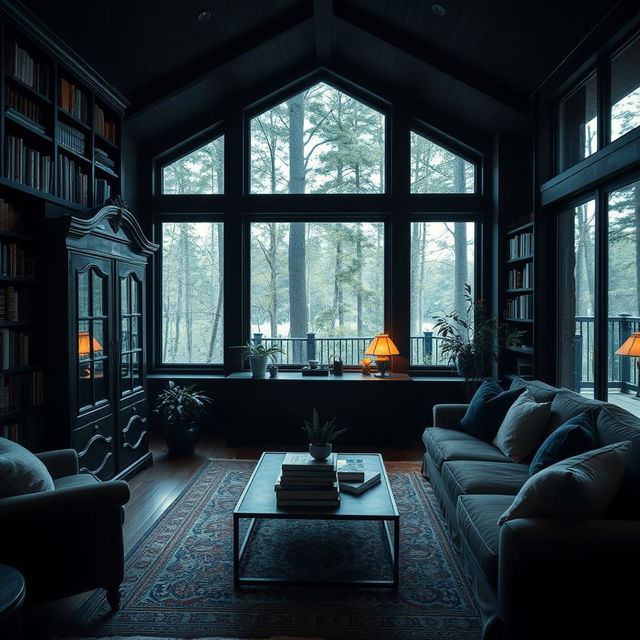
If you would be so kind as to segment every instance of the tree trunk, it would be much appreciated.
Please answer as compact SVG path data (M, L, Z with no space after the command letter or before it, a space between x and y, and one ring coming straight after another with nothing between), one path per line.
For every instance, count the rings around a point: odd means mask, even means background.
M343 295L342 280L342 262L343 254L341 233L339 229L339 225L337 222L335 226L336 236L336 246L334 280L334 326L342 327L344 322Z
M356 223L356 268L357 272L356 279L356 284L357 288L356 295L357 321L357 336L363 336L364 331L363 327L364 323L363 312L363 249L362 245L363 241L362 223Z
M269 280L269 305L270 337L277 337L278 333L277 322L277 286L278 282L277 263L277 228L276 223L269 223L269 245L268 249L270 273Z
M454 228L454 248L455 264L454 287L455 296L454 307L459 313L464 313L466 304L464 286L467 282L468 274L467 243L467 228L466 223L455 223ZM465 193L464 161L461 157L457 156L454 158L453 171L454 192L459 193Z
M208 362L213 362L215 354L215 345L221 322L223 299L223 278L221 277L223 273L223 253L222 224L218 222L215 226L217 227L218 269L218 297L216 307L212 321L212 329L209 346L208 355ZM211 238L212 252L214 245L214 224L211 227ZM215 270L212 269L212 277L215 278ZM212 267L214 262L212 255Z
M182 300L184 289L182 279L185 272L183 259L184 253L182 246L184 241L182 227L181 229L179 239L179 250L178 267L176 276L177 284L177 295L175 321L175 329L171 361L175 361L177 356L180 342L180 333L182 306Z
M187 355L187 362L191 362L193 358L192 345L193 324L192 309L191 280L190 276L191 266L191 250L188 233L187 225L182 225L183 241L183 261L185 278L184 285L185 332Z

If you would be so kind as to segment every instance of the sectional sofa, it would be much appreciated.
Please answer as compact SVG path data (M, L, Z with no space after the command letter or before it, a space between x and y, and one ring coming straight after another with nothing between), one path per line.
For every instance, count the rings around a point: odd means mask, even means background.
M552 402L547 435L571 418L591 407L597 412L596 435L599 447L630 439L633 447L622 484L604 519L590 520L571 518L522 518L509 521L500 526L496 523L530 475L528 460L515 464L495 447L456 428L468 405L436 405L433 409L433 426L425 429L423 437L425 448L423 473L430 481L474 592L483 622L483 639L578 639L592 638L613 639L640 638L640 419L617 406L585 398L567 389L551 387L543 382L514 379L510 387L525 386L537 402Z

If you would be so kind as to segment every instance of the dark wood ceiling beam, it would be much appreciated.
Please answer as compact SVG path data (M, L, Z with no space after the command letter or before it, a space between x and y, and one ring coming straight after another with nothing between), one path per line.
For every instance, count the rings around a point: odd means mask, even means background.
M219 69L235 59L245 55L266 44L314 17L313 8L310 3L304 3L278 15L248 32L222 48L206 56L175 73L163 78L161 82L133 97L131 101L132 107L128 113L128 117L137 117L157 103L165 100L170 97L180 93L191 86L205 80L214 74Z
M333 44L333 0L314 0L314 23L315 35L316 57L321 64L326 64L330 62L332 54Z
M365 32L388 45L445 74L464 84L470 88L522 114L528 115L530 111L529 101L526 96L512 90L450 58L422 42L417 41L389 24L345 3L338 3L334 8L334 15L352 27Z

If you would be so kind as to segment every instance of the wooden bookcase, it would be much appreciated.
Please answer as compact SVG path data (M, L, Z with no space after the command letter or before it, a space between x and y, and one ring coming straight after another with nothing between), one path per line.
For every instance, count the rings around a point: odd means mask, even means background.
M535 291L534 268L535 255L534 238L535 226L533 221L520 218L506 229L505 236L505 256L503 289L504 309L504 319L511 329L524 331L522 346L509 346L505 348L504 359L504 373L530 379L534 375L534 297Z
M5 15L0 11L0 43L3 54L2 72L0 76L0 138L2 146L0 161L0 183L77 210L89 209L104 204L106 199L122 194L121 137L123 113L127 103L87 67L78 62L71 67L70 56L60 48L64 45L52 41L29 24L27 18Z
M41 208L24 198L10 202L0 197L0 435L21 443L32 449L39 449L42 444L42 407L44 399L43 368L43 333L39 324L42 313L38 306L42 297L41 282L43 264L37 257L41 255L38 231L42 223Z

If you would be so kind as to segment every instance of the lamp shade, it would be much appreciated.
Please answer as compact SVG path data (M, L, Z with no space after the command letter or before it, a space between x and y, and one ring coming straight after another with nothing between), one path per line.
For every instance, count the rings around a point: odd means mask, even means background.
M640 357L640 332L635 332L637 333L632 333L630 337L625 341L615 353L618 355Z
M94 353L98 351L102 351L102 347L95 337L90 338L89 332L78 332L78 355L81 357L88 357L91 352L90 346L92 345Z
M364 355L387 356L398 355L399 351L387 334L378 334L373 339L366 350Z

